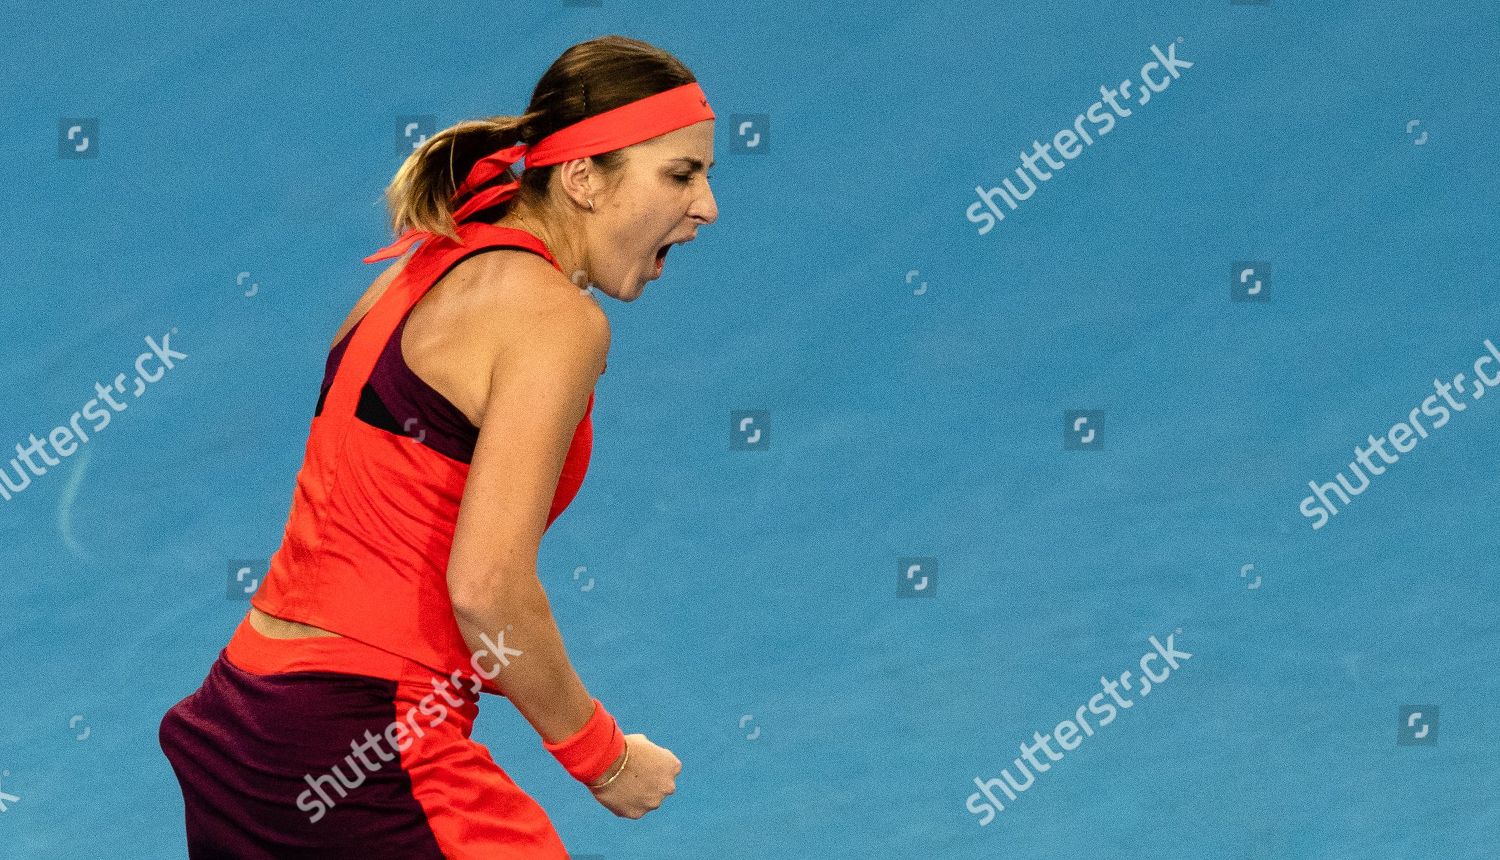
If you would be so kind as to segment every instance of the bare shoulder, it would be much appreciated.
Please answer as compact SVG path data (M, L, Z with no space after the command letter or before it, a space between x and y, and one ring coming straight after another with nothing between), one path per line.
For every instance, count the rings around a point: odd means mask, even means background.
M598 362L600 373L609 347L610 329L608 318L593 295L577 286L544 259L530 252L502 250L473 256L459 263L448 276L460 282L466 320L471 320L473 336L496 347L495 360L503 363L530 355L577 351L583 359Z

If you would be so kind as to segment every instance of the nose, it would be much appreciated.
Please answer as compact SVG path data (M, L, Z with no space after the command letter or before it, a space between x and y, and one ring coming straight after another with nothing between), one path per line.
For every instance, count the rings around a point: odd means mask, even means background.
M710 225L717 221L718 215L717 205L711 188L705 179L705 190L704 194L696 198L688 212L689 217L705 225Z

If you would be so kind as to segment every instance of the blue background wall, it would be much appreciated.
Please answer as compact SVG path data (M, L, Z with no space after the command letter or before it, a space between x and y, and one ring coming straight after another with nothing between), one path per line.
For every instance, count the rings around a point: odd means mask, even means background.
M0 449L51 431L167 332L184 358L85 445L0 507L0 793L0 855L25 858L184 857L180 793L155 740L160 714L197 685L247 606L225 595L232 562L268 558L280 538L327 347L349 307L379 270L359 260L389 240L379 194L397 165L396 118L428 114L440 128L473 116L520 113L538 76L567 45L610 32L673 50L696 72L717 112L716 223L632 305L601 298L615 331L608 372L597 386L594 459L582 493L545 539L540 569L576 668L622 722L680 755L679 792L640 822L613 818L561 770L511 705L488 698L476 735L547 810L573 853L626 858L990 857L1490 857L1500 835L1496 599L1500 395L1470 401L1319 530L1298 509L1311 481L1331 482L1370 434L1381 435L1500 339L1494 71L1500 63L1500 14L1492 2L729 4L605 1L594 9L544 3L6 3L0 117L6 132ZM1171 44L1193 66L1078 155L983 236L964 212L1029 152ZM1049 732L1169 634L1193 657L990 817L965 808L977 779L997 778L1035 731ZM1232 301L1235 262L1257 261L1268 301ZM1093 409L1093 442L1065 448L1065 413ZM87 158L64 158L67 126L91 132ZM757 451L730 418L759 409ZM930 588L901 575L915 556ZM764 114L741 136L733 114Z

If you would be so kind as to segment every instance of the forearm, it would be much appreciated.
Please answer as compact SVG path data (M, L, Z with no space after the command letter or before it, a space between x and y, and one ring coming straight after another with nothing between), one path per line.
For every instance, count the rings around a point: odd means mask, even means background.
M495 641L503 630L505 647L513 653L492 680L545 741L554 742L567 738L584 726L593 712L593 700L570 663L548 599L533 570L513 577L504 595L455 605L455 616L461 633L472 654L489 649L481 637Z

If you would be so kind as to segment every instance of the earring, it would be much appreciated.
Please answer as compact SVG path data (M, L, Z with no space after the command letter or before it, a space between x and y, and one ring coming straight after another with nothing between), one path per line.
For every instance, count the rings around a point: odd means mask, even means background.
M593 199L589 199L589 203L590 211L594 211L594 203Z

